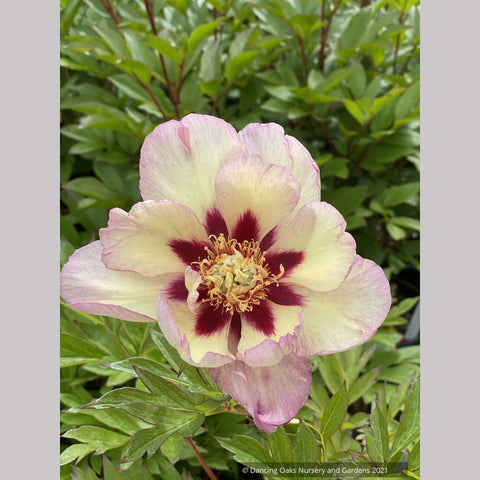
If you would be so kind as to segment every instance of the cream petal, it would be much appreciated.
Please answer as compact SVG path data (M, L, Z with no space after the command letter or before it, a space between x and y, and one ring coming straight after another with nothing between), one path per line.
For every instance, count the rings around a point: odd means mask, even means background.
M255 123L248 125L238 133L240 137L247 149L248 153L258 155L262 158L264 162L276 164L286 167L300 184L302 188L298 204L298 207L306 203L320 200L320 178L319 169L306 148L295 138L285 134L284 129L279 125L274 123L262 124Z
M138 203L133 206L129 214L118 208L111 209L108 227L100 230L100 238L103 248L102 260L109 269L132 271L147 276L155 276L170 272L184 272L186 266L193 261L197 261L199 255L206 256L204 248L210 242L205 230L192 210L185 206L174 202L165 201L147 201Z
M140 189L143 199L167 199L179 202L191 208L203 222L207 210L215 203L215 178L221 166L226 162L242 155L245 151L236 131L230 124L218 118L206 115L189 114L180 121L172 120L164 123L155 128L146 138L141 149L140 164Z
M307 400L311 385L311 366L308 357L299 357L294 354L290 354L274 365L266 367L251 367L240 361L236 361L218 368L208 368L207 371L220 388L223 393L231 395L234 400L243 406L253 416L256 426L267 433L275 432L278 426L285 424L292 420Z
M277 241L268 251L268 255L272 256L277 252L299 252L303 254L302 261L291 270L288 275L289 281L306 287L312 290L326 291L335 289L345 278L355 258L356 245L352 236L345 231L346 223L341 214L332 206L325 202L311 202L301 208Z
M187 304L191 312L195 314L198 310L198 306L197 302L199 295L198 288L202 282L202 278L201 275L190 267L187 267L185 274L185 286L188 292L187 300Z
M303 324L303 316L302 309L297 306L278 305L265 299L261 305L254 307L252 312L241 313L242 324L240 340L237 347L236 358L253 367L271 366L277 363L292 351ZM273 332L267 336L268 330L273 327Z
M324 292L302 291L307 303L303 309L305 317L303 329L299 336L294 352L300 355L316 355L333 353L346 350L357 346L365 342L373 336L386 317L390 308L391 302L390 286L382 269L372 261L357 256L344 282L335 290Z
M196 366L209 367L217 367L234 361L234 355L228 350L228 340L229 326L228 322L223 328L217 330L209 335L199 335L196 331L196 315L190 311L186 302L181 303L171 301L164 295L159 295L157 303L157 320L161 330L169 343L178 351L180 355L186 362Z
M230 235L239 240L252 240L247 236L256 235L255 240L260 240L281 221L291 213L298 201L300 193L300 185L285 167L263 163L258 156L249 156L233 160L224 165L218 173L216 181L216 196L218 208L225 220Z
M62 269L60 283L60 293L64 300L72 307L86 313L111 316L124 320L148 322L155 321L156 317L156 302L161 290L166 284L169 278L168 276L149 278L130 272L109 270L101 260L102 247L98 240L75 251Z

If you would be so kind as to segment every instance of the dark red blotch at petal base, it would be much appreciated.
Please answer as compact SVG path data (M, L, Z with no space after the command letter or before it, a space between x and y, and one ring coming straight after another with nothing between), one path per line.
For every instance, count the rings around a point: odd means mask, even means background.
M254 213L250 210L246 210L240 217L232 232L231 238L235 239L239 242L248 241L258 241L259 237L260 229L258 220Z
M185 285L185 275L181 275L176 278L170 282L166 290L166 294L169 299L173 301L186 301L188 296L188 291Z
M238 344L240 340L241 336L241 320L240 316L238 312L234 312L231 320L229 332L228 343L228 348L231 353L235 354L238 349Z
M195 323L195 334L202 336L208 336L222 329L230 322L232 315L228 312L222 312L221 308L214 309L209 303L203 303L200 307L199 313L197 315Z
M262 251L266 251L276 240L277 234L277 228L275 227L267 233L263 238L260 243L260 248Z
M228 230L224 219L219 210L215 206L206 213L205 225L204 225L208 235L213 235L218 236L222 233L227 239L228 235Z
M284 277L287 277L290 272L296 267L301 264L304 259L304 252L300 252L291 250L291 251L278 252L266 253L265 258L266 258L266 262L269 266L271 271L274 275L278 275L280 272L280 265L283 265L284 271L285 269Z
M199 259L206 258L207 254L205 248L209 244L195 240L190 241L178 239L174 239L169 242L169 246L180 259L187 265L189 265L193 262L199 261Z
M305 306L304 297L294 291L293 287L280 283L278 286L274 284L269 286L268 299L277 304L287 306Z
M267 302L263 301L258 305L253 306L253 310L250 312L247 311L243 313L245 320L254 328L262 333L267 336L271 336L275 333L274 316Z

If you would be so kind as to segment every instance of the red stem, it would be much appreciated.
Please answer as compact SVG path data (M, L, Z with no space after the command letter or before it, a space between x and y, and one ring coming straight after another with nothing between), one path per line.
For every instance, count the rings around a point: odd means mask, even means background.
M168 121L169 119L165 112L156 98L148 85L141 83L141 85L145 90L157 107L162 115L164 119L164 121Z
M171 81L170 80L166 67L163 55L159 53L159 58L161 65L166 84L170 99L174 107L175 113L178 120L180 118L179 103L179 92L180 88L178 88L177 96L175 92ZM151 27L153 34L157 36L157 31L154 18L153 6L151 0L144 0L144 2Z
M333 18L336 14L343 0L338 0L334 6L333 10L331 13L326 26L322 26L321 35L321 45L319 55L318 66L321 71L323 69L326 56L326 48L327 40ZM323 22L325 18L325 6L326 0L323 0L322 5L322 16L321 18Z
M109 15L115 22L117 26L119 25L120 21L114 10L114 9L110 1L111 0L100 0L105 9Z
M216 476L209 466L208 465L196 447L192 439L191 438L187 438L187 440L194 453L196 457L211 480L218 480Z
M215 100L209 112L210 115L213 114L216 109L218 105L221 100L229 90L233 84L233 81L226 85L226 86Z
M395 76L397 68L396 62L397 64L397 59L400 43L401 32L397 36L394 54L393 67L393 73ZM406 5L406 0L405 0L404 5L401 12L399 18L399 24L402 26L405 13L403 9Z

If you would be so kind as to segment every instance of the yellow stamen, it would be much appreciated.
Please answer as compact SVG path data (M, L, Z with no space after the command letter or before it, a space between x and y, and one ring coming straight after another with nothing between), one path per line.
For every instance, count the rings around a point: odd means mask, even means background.
M277 276L272 274L268 265L265 261L265 253L261 251L259 243L254 241L244 241L240 243L234 239L227 240L221 233L218 237L214 235L210 236L214 244L212 250L206 246L207 256L204 260L194 263L198 265L200 274L209 296L203 300L208 302L216 308L221 306L222 310L230 313L252 311L254 305L259 305L261 301L267 297L269 286L274 283L278 285L278 280L284 273L284 268L280 265L280 272Z

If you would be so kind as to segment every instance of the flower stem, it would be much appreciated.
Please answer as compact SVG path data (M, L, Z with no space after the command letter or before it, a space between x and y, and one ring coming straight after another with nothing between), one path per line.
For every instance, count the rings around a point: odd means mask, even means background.
M393 66L392 64L394 76L397 72L397 60L400 43L401 34L400 32L397 36L396 41L394 55ZM405 1L401 11L399 18L399 25L402 26L403 24L404 16L406 11L404 10L406 7L406 0Z
M211 480L218 480L216 476L208 465L203 457L198 450L195 444L191 438L187 438L187 440L194 453L196 457Z
M218 105L222 99L228 92L232 86L233 85L233 81L232 79L225 87L213 103L209 112L209 115L212 115L215 111L217 109Z
M327 41L333 18L336 14L342 2L341 0L338 0L334 5L333 9L329 17L328 21L326 25L322 26L321 31L321 44L319 53L318 64L319 71L323 70L324 64L326 57L326 53ZM324 22L325 20L325 6L326 0L323 0L322 5L321 21Z
M159 52L159 58L161 65L162 70L165 80L170 99L174 108L177 119L180 119L179 100L181 76L180 73L180 77L177 94L175 94L174 87L169 77L163 55ZM154 18L153 6L151 0L144 0L144 2L153 35L157 36L157 31ZM182 68L183 70L183 63Z
M142 82L140 82L141 86L143 87L154 103L162 115L165 121L169 120L167 115L154 95L150 87Z
M110 0L100 0L100 1L107 12L112 19L113 19L117 26L119 25L120 21L112 5Z

